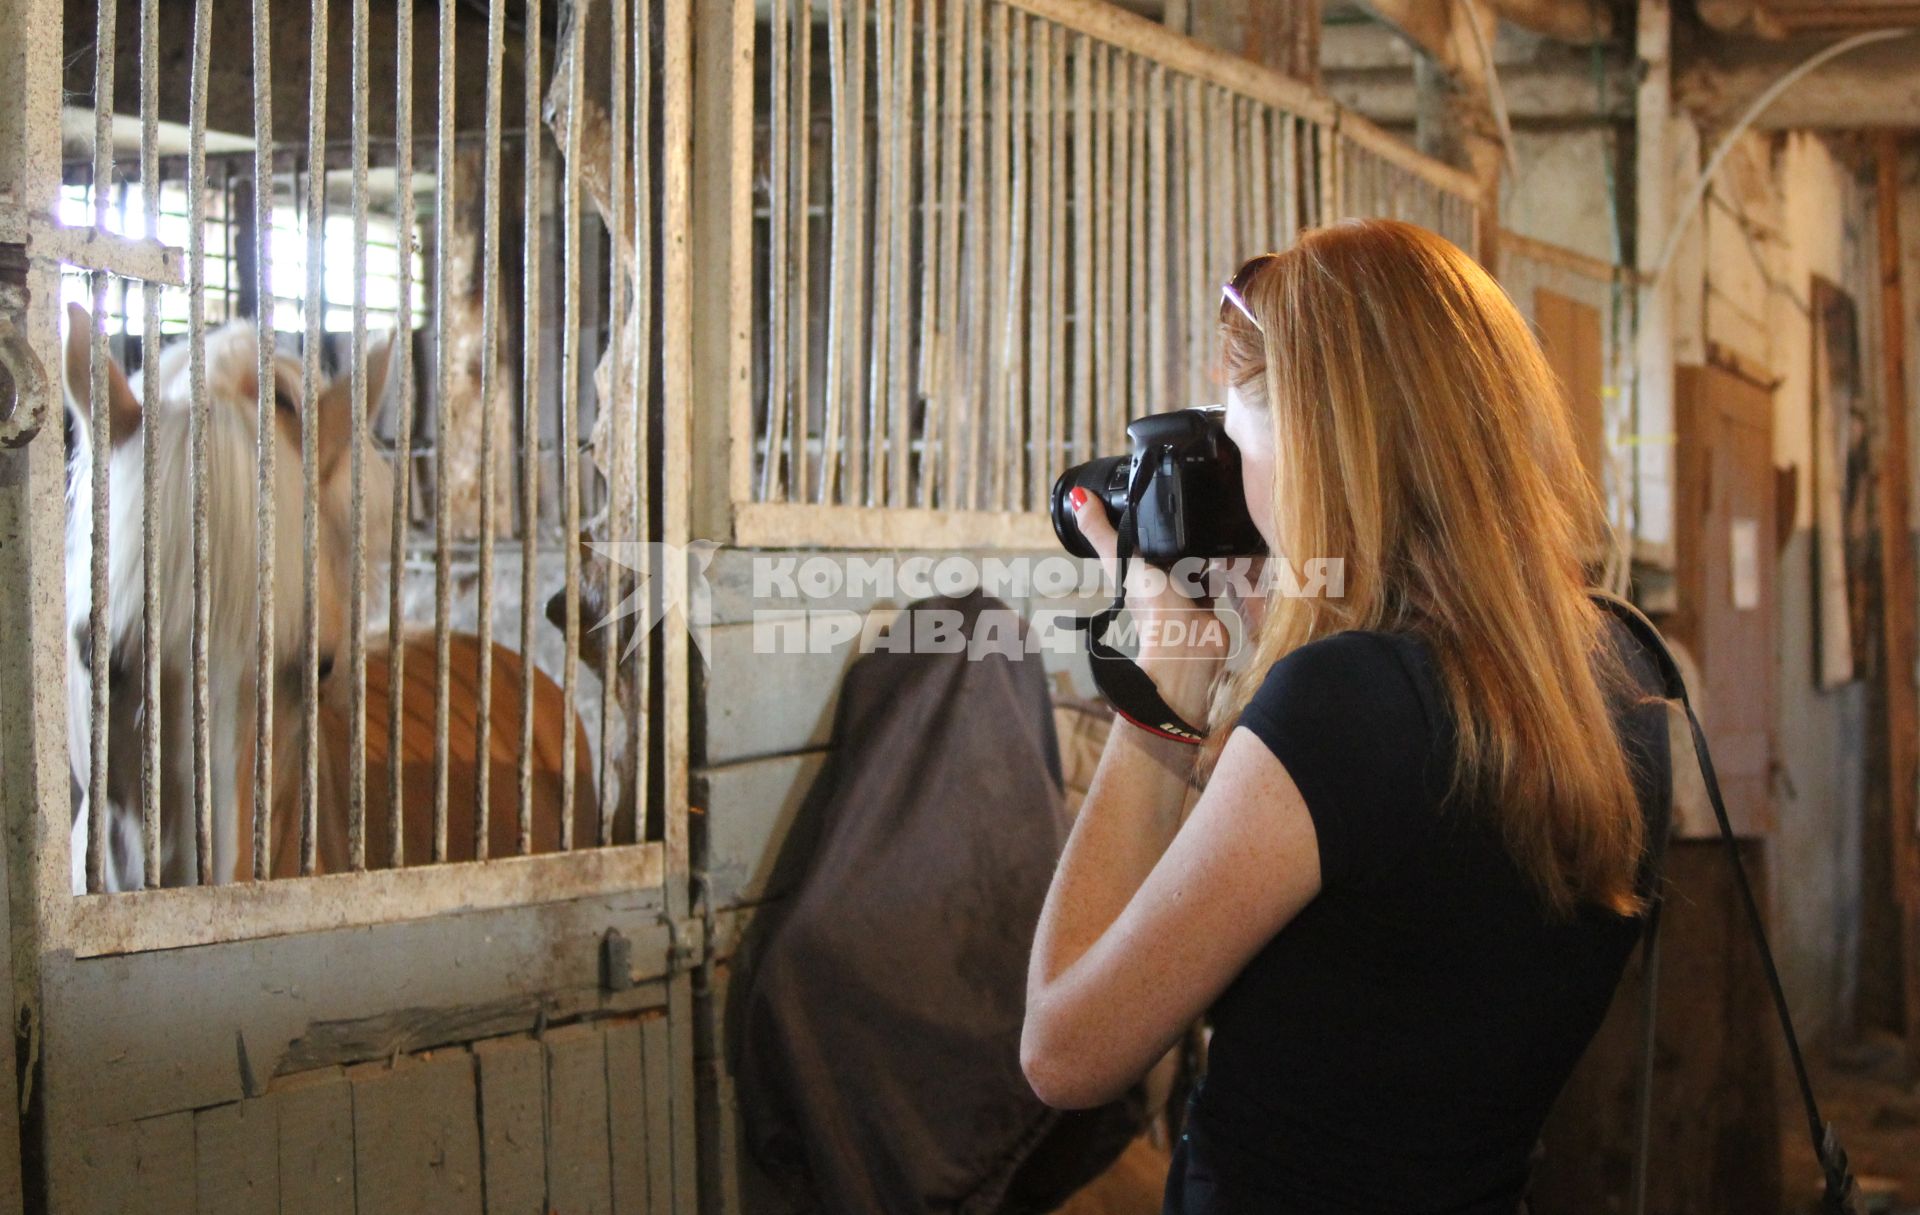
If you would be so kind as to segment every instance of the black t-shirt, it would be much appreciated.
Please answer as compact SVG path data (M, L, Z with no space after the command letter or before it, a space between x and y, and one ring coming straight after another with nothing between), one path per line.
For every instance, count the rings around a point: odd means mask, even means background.
M1205 1079L1192 1098L1165 1191L1163 1215L1269 1215L1280 1212L1512 1212L1525 1187L1529 1155L1552 1102L1601 1021L1642 924L1595 907L1551 923L1484 813L1462 803L1442 807L1454 750L1452 718L1427 645L1412 635L1349 631L1309 643L1274 664L1240 722L1270 748L1295 780L1316 826L1323 891L1257 954L1209 1010L1213 1028ZM1614 724L1626 743L1650 829L1665 830L1667 767L1664 709L1615 696ZM1646 695L1659 695L1651 663L1621 625L1610 620L1613 638Z

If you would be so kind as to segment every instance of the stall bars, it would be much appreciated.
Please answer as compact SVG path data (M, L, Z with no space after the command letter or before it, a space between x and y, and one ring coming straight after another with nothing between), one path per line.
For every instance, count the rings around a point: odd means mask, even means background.
M573 853L527 856L532 681L525 681L516 791L492 800L479 763L474 854L485 859L487 814L504 799L518 811L520 855L459 865L368 871L364 798L368 581L366 248L370 90L368 0L351 0L351 194L357 258L350 373L348 641L343 655L350 682L349 872L316 874L317 764L312 746L301 747L299 879L269 881L274 748L257 746L249 769L231 771L232 796L262 808L245 840L238 815L217 823L211 651L232 641L212 636L209 533L206 235L209 52L218 33L210 0L193 8L187 104L188 249L181 251L108 231L109 189L94 190L91 232L59 227L58 124L28 125L21 176L44 175L0 221L0 236L26 247L32 297L55 300L62 265L88 271L94 324L85 346L89 402L82 405L92 491L82 503L93 529L80 601L98 606L110 600L112 415L104 310L110 276L140 281L144 334L157 334L161 289L187 291L191 518L190 789L192 888L162 887L161 594L156 560L137 581L140 672L117 689L110 678L112 613L88 609L72 640L85 678L84 850L71 869L65 841L66 799L39 798L46 831L32 873L47 902L49 947L89 956L266 936L659 885L685 868L685 638L668 629L637 653L638 706L654 697L666 710L651 727L643 707L628 716L627 772L613 771L613 644L603 674L601 790L625 789L643 826L649 785L662 792L663 837L607 848L613 798L602 799L598 840L570 840L571 812L561 810L561 847L603 845ZM648 467L684 460L688 363L685 253L690 13L686 0L613 0L612 87L596 101L610 118L596 198L609 233L610 332L616 353L608 369L615 386L595 441L629 458L608 460L596 539L679 545L686 536L685 490L675 478L644 481ZM318 715L317 407L299 408L303 571L292 589L275 569L275 402L271 308L256 313L257 548L255 694L248 712L256 738L273 738L275 594L297 594L303 611L298 714L313 739ZM581 311L586 30L572 21L554 55L563 84L559 189L567 238L560 292L564 337L557 446L563 484L566 703L579 703L581 495L578 486L585 373ZM494 561L496 346L504 302L498 274L484 284L478 604L478 754L487 748ZM141 698L135 767L143 890L107 891L109 719L114 694ZM435 349L446 349L457 4L442 0L437 55ZM450 601L448 511L435 511L435 772L431 861L446 858ZM499 261L506 3L490 0L486 25L483 264ZM99 4L94 33L93 182L112 182L117 5ZM139 4L140 180L158 182L161 46L158 0ZM270 2L252 0L251 22L256 181L273 175ZM326 147L328 0L312 0L307 150ZM524 373L529 396L537 400L544 309L537 239L526 239ZM545 70L540 2L531 0L525 10L524 131L540 131ZM307 156L308 300L320 297L327 157ZM59 368L61 343L51 309L9 299L35 365ZM58 376L16 374L16 415L57 436ZM395 174L409 198L414 146L411 72L394 80ZM522 518L536 517L540 410L525 410L520 438ZM521 654L533 653L536 527L522 527ZM306 306L300 399L313 403L320 386L321 308ZM393 468L392 569L405 566L410 460ZM398 435L411 435L415 371L410 342L397 343ZM66 509L57 484L40 480L26 509L37 528L63 529ZM525 169L530 238L543 196L541 157L529 155ZM31 0L24 27L58 31L62 13L50 0ZM686 572L670 561L650 573L661 597L683 595ZM413 6L397 8L397 58L412 62ZM44 696L26 696L42 738L62 732ZM572 807L575 731L566 718L563 807ZM141 425L141 467L154 485L156 425ZM409 297L411 223L399 223L402 300ZM161 521L149 501L139 513L142 544L151 553ZM39 745L7 756L27 771L62 751ZM257 299L271 299L269 248L255 256ZM398 771L388 774L394 848L401 847ZM161 408L159 376L143 376L144 418ZM272 191L255 191L257 231L269 230ZM448 444L436 433L437 484L446 485ZM146 190L145 231L155 231L159 191ZM404 620L401 579L393 578L389 613ZM450 360L440 359L432 374L445 401ZM84 891L59 909L71 871ZM664 771L651 783L645 764L656 752ZM389 648L397 689L404 648ZM59 84L45 63L36 79Z
M1093 0L776 0L754 31L755 69L734 79L734 105L752 107L756 150L749 273L753 339L731 400L730 521L736 541L752 545L1046 546L1052 543L1044 508L1053 477L1070 464L1124 450L1124 424L1140 414L1221 398L1210 369L1220 284L1246 255L1287 246L1301 229L1351 216L1393 216L1429 226L1472 251L1481 200L1469 175L1426 158L1302 84Z

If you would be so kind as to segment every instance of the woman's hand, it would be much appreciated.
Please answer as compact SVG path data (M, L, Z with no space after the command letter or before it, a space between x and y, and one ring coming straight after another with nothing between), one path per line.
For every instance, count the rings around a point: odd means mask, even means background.
M1204 596L1206 563L1198 561L1178 563L1173 574L1132 557L1127 574L1127 608L1137 627L1139 664L1152 678L1168 703L1191 721L1204 716L1208 691L1228 651L1229 633ZM1117 534L1102 503L1079 487L1068 496L1079 530L1099 557L1109 581L1117 577Z

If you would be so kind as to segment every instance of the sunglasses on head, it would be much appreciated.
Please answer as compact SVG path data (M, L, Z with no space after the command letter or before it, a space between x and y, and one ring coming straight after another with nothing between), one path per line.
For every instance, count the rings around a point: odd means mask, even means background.
M1275 255L1270 253L1257 256L1244 263L1231 279L1222 284L1222 310L1230 305L1239 311L1256 330L1264 334L1264 328L1254 314L1243 293L1256 270Z

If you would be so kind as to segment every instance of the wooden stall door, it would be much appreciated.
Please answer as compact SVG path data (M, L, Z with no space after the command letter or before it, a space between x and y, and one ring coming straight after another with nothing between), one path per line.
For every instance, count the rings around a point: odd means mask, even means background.
M1695 695L1731 820L1737 834L1763 836L1775 825L1770 792L1771 740L1775 692L1776 566L1771 388L1748 376L1718 366L1680 367L1677 379L1677 609L1661 624L1695 658L1700 673ZM1715 824L1682 819L1682 834L1712 833Z
M1604 442L1603 394L1604 382L1602 321L1598 309L1542 287L1534 293L1535 315L1542 347L1561 385L1583 466L1598 485L1602 483Z

